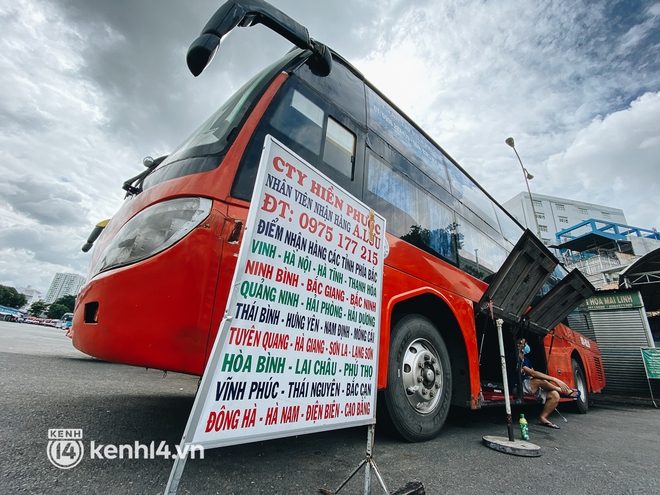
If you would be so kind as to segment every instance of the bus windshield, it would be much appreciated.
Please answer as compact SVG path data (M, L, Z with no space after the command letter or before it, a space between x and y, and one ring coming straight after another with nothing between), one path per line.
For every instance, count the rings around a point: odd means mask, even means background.
M219 166L236 133L231 131L237 129L250 108L270 80L291 60L301 53L301 50L293 50L285 56L257 74L247 82L237 91L188 138L169 155L144 181L144 190L166 180L214 169Z

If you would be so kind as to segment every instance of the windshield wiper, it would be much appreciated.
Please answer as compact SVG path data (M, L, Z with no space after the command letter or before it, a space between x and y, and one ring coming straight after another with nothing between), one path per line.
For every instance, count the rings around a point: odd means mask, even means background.
M153 172L158 165L167 158L168 154L155 159L150 156L145 157L143 160L143 165L148 169L124 182L122 188L127 191L126 198L129 195L137 195L143 191L143 183L146 177Z

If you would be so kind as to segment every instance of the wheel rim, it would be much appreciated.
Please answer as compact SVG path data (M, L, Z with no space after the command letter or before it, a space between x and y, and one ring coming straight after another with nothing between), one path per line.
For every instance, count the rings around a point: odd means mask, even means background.
M575 375L576 388L580 391L580 398L577 400L581 402L586 402L586 395L587 391L586 384L584 377L580 370L576 370L579 371Z
M401 375L408 402L418 413L425 414L432 412L439 403L443 390L443 369L436 350L426 339L417 339L410 344L406 350L401 368Z

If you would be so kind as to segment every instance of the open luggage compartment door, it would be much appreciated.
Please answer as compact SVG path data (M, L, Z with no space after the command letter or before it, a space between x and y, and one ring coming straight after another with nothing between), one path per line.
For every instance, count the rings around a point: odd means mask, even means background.
M543 297L524 316L525 320L529 320L529 329L541 333L546 334L558 324L574 309L585 299L591 296L596 291L593 286L579 270L574 269L565 277Z
M512 324L518 324L529 307L532 300L552 273L558 261L548 248L527 228L500 269L495 275L488 288L483 295L477 307L478 311L489 312L489 306L491 302L494 316Z

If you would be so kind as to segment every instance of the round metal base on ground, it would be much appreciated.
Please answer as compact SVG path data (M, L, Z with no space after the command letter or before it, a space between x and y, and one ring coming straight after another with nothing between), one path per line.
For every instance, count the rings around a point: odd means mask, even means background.
M540 447L528 441L518 440L510 441L508 437L492 436L483 436L483 444L492 449L512 455L532 457L542 456L541 455Z

